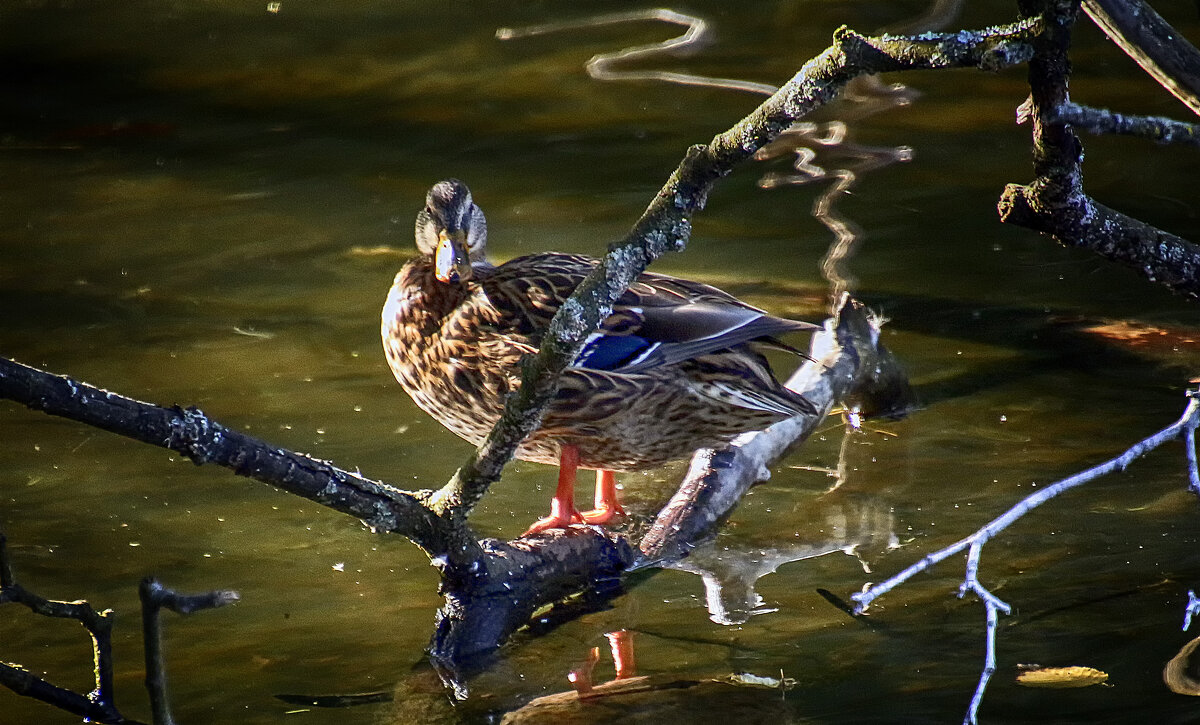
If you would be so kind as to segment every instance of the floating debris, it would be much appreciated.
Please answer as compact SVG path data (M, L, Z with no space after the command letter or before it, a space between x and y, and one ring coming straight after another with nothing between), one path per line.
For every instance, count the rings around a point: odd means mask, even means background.
M1078 666L1060 667L1042 667L1035 665L1021 665L1022 670L1016 678L1018 684L1029 687L1056 688L1073 688L1086 687L1105 683L1108 679L1108 674L1099 670L1089 667Z
M1200 680L1191 674L1195 672L1192 656L1200 642L1200 638L1196 638L1184 645L1179 652L1166 665L1163 672L1163 681L1171 691L1178 694L1192 696L1200 696Z

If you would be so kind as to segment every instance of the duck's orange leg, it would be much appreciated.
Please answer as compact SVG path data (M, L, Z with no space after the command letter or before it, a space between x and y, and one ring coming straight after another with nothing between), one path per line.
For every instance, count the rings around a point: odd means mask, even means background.
M617 499L616 482L614 471L609 470L597 470L597 476L594 502L595 509L580 514L583 521L589 524L603 524L608 522L616 516L626 514Z
M619 630L605 635L609 642L616 672L614 679L618 680L632 677L636 675L636 664L632 637L633 633L626 630Z
M592 674L595 666L599 660L599 647L594 647L590 649L587 659L568 672L567 677L581 698L593 695Z
M574 487L579 461L579 451L575 445L563 445L560 454L560 468L557 489L551 503L551 514L535 522L522 536L527 536L555 528L565 528L574 523L580 523L584 520L574 506Z

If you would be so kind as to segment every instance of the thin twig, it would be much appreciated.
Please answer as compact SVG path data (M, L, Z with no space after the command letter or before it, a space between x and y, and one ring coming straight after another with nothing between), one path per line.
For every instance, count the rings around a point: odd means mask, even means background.
M995 634L999 613L1010 614L1011 606L993 594L977 579L983 545L1008 526L1036 507L1064 492L1112 472L1123 470L1135 460L1168 441L1192 435L1200 420L1200 400L1196 391L1190 391L1184 413L1176 422L1133 446L1117 457L1057 482L1024 498L1006 512L972 534L953 544L928 555L883 582L850 596L856 603L854 615L862 614L874 600L921 572L955 554L968 549L964 580L957 593L960 598L972 590L984 603L987 621L985 666L963 722L973 725L987 685L995 669ZM1190 624L1191 616L1200 612L1200 601L1189 591L1189 602L1184 622L1184 630Z
M1192 420L1185 428L1185 451L1188 465L1189 487L1193 494L1200 496L1200 465L1198 465L1195 441L1196 437L1195 432L1200 421ZM1194 395L1197 393L1188 393Z
M1052 121L1072 124L1093 134L1115 134L1137 136L1165 144L1173 142L1200 147L1200 125L1179 121L1165 117L1131 115L1118 113L1105 109L1083 106L1073 103L1066 103L1059 106L1051 116Z
M237 592L229 590L218 590L196 595L181 595L165 587L156 578L148 577L141 582L139 589L142 611L146 676L145 684L150 697L154 725L174 725L167 689L166 670L162 647L162 628L159 610L164 607L181 614L218 607L237 602L240 598Z
M976 541L971 546L968 553L965 578L959 589L958 596L962 599L968 591L974 592L984 604L986 621L985 652L985 662L980 678L964 719L964 725L974 725L977 721L977 713L989 682L996 669L996 633L999 613L1011 614L1011 606L997 597L978 580L978 570L984 541Z
M26 589L17 582L8 556L5 535L0 531L0 604L11 602L22 604L37 614L48 617L73 619L83 625L90 635L93 649L93 665L96 687L89 695L85 696L47 682L18 667L6 664L0 665L0 683L20 694L35 698L59 708L98 722L118 722L123 720L114 702L111 636L113 619L111 610L97 611L87 602L82 600L71 602L46 599Z
M1200 415L1200 401L1191 394L1183 415L1173 424L1132 446L1121 454L1098 465L1054 483L1024 498L1006 512L972 534L944 548L929 554L885 581L871 586L869 590L851 596L857 602L856 611L861 614L876 599L916 575L951 556L971 547L977 543L981 545L1033 509L1057 495L1109 473L1124 470L1130 463L1166 442L1177 439L1191 426L1195 426Z
M1188 591L1188 602L1186 606L1182 629L1183 631L1187 631L1190 627L1193 616L1200 613L1200 597L1197 597L1193 589Z
M985 663L978 683L969 705L964 721L964 725L975 725L977 721L977 714L989 682L996 669L996 632L998 625L998 615L1002 610L1006 615L1011 611L1008 605L1001 603L980 586L972 588L981 598L985 605L986 627L986 643Z

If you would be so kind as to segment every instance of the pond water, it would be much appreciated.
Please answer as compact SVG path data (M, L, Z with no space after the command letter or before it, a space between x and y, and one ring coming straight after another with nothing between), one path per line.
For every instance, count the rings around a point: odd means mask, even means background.
M356 521L219 469L194 467L165 451L0 403L0 519L20 582L42 594L115 609L118 704L128 717L150 719L143 693L136 582L151 573L184 592L231 587L243 595L238 606L165 621L174 706L179 722L486 722L569 685L564 676L614 629L633 632L639 672L663 682L721 680L736 672L796 680L789 692L740 686L686 699L653 694L627 710L582 709L578 722L701 716L740 722L959 722L983 662L983 607L954 597L963 565L957 556L878 601L869 627L848 618L816 593L820 587L844 597L973 531L1034 489L1110 457L1177 419L1199 360L1200 308L1102 260L997 221L994 205L1004 184L1029 180L1028 129L1012 122L1025 93L1023 68L992 75L966 71L887 78L917 92L911 104L865 116L846 103L823 110L815 121L845 118L858 145L912 148L912 160L862 174L836 207L862 234L845 269L857 294L890 319L885 338L910 372L924 406L904 421L874 421L847 442L833 419L746 498L702 564L726 576L713 616L697 574L666 570L636 583L607 610L585 615L540 636L520 636L456 709L449 705L422 658L439 601L435 572L408 541L370 534ZM760 97L743 91L589 79L582 67L591 55L674 37L677 27L641 22L498 41L495 30L639 8L631 3L457 3L198 0L25 2L0 7L5 114L0 139L0 354L151 402L199 406L225 424L406 488L438 486L470 449L417 409L392 380L378 343L378 313L393 275L412 247L412 221L431 182L452 176L468 181L487 216L497 258L550 249L597 254L628 229L690 144L706 141L753 109ZM980 713L984 721L1193 722L1200 702L1166 690L1161 668L1194 635L1179 631L1187 589L1200 586L1200 504L1187 490L1182 446L1170 443L1121 474L1094 482L1028 515L984 549L982 579L1015 608L999 627L999 669ZM809 214L825 184L758 188L762 174L789 170L786 157L739 169L717 187L686 253L661 259L655 270L713 281L779 314L821 319L828 288L820 266L833 234ZM685 9L708 20L713 40L694 54L633 65L779 84L824 47L841 23L867 33L921 13L923 3L774 0L745 9L696 0ZM1198 238L1197 152L1126 139L1087 139L1086 187L1103 202L1185 237ZM1129 112L1185 117L1188 113L1083 21L1075 54L1075 100ZM0 610L0 656L81 692L90 689L89 643L76 624L42 620L11 604ZM472 519L481 535L513 537L545 510L554 471L515 462ZM1108 688L1026 689L1015 684L1017 663L1094 667L1110 674ZM680 478L681 466L624 480L631 510L650 516ZM274 695L395 692L395 703L334 710L289 706ZM1 691L0 722L71 722L75 718ZM1012 2L974 2L951 26L976 27L1013 19ZM1159 9L1194 41L1200 36L1196 7L1177 1ZM835 492L825 471L841 461L846 473ZM612 677L606 654L595 677Z

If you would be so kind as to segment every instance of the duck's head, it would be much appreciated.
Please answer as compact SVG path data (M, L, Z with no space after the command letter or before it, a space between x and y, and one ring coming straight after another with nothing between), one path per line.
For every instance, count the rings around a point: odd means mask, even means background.
M473 264L486 262L486 222L483 212L473 201L471 193L466 185L453 178L436 183L427 194L426 206L416 217L415 235L417 247L424 254L433 256L436 279L444 283L457 283L472 279Z

